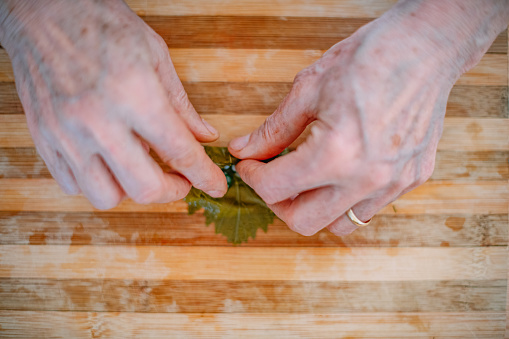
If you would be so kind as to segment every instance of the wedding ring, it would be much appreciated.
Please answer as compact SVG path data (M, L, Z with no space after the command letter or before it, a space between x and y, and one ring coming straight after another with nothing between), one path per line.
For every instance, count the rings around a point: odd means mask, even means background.
M350 220L352 223L359 227L363 227L369 225L371 221L371 219L365 222L361 221L354 213L352 209L349 209L349 210L346 215Z

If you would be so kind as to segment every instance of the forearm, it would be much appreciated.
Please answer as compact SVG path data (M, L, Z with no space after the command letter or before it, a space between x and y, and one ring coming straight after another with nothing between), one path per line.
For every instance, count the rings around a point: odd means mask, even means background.
M97 19L112 23L116 22L119 17L129 9L123 0L93 1L42 0L0 0L0 42L8 51L23 43L23 38L27 35L33 35L34 32L44 35L50 34L47 31L59 25L68 27L65 34L69 35L70 40L77 44L83 38L81 30L84 26L92 26ZM100 30L104 27L90 27L96 30ZM86 16L86 20L82 19Z
M16 0L0 0L0 42L6 49L10 49L13 43L14 42L20 40L20 32L26 24L26 23L36 19L37 13L37 8L48 2L46 1Z
M430 54L438 55L450 61L448 66L456 68L459 74L463 73L473 67L481 58L491 45L500 32L507 28L509 20L509 1L505 0L425 0L418 1L412 0L402 0L387 13L390 21L394 21L405 30L406 35L425 38L424 47L429 49Z

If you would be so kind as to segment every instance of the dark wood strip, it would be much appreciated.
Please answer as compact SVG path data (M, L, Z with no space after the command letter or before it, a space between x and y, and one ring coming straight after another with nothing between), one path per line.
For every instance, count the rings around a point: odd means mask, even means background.
M470 152L452 151L440 151L437 153L435 169L433 174L430 180L452 180L465 182L480 181L497 181L503 179L509 179L509 152L499 151ZM34 148L0 148L0 178L52 178L43 161L39 156ZM150 152L152 156L165 171L169 169L154 152Z
M148 16L143 18L165 41L172 48L241 48L272 49L312 49L325 50L354 33L358 29L372 20L363 18L336 18L266 17L214 16L204 16L168 17Z
M446 111L446 116L451 117L475 117L498 118L508 118L508 88L504 86L476 86L478 87L457 85L452 88L448 101Z
M292 87L292 83L222 83L214 82L192 83L186 82L184 86L193 105L200 114L254 114L269 115L273 113L283 99L290 91Z
M354 33L358 29L372 20L365 18L285 17L213 16L145 16L141 18L158 33L171 48L245 48L268 49L312 49L325 50ZM487 53L507 54L507 31L503 31L496 39Z
M23 114L24 112L16 90L15 84L12 82L0 82L0 114Z
M327 314L343 312L458 312L481 311L505 311L505 297L507 282L502 280L415 281L335 282L263 281L185 280L170 281L166 280L81 279L75 280L1 278L0 283L0 309L35 311L52 310L65 311L191 313L318 313Z
M116 213L110 212L92 213L14 212L0 212L0 245L117 245L186 246L230 246L222 235L215 234L213 225L206 227L204 216L200 213L190 216L184 213ZM302 236L290 230L279 218L268 228L268 232L259 231L255 240L251 240L241 246L286 247L459 247L507 246L508 232L508 218L506 214L496 215L379 215L374 218L371 226L360 229L347 236L338 237L325 230L311 237Z
M191 83L187 82L184 86L191 101L200 114L232 114L269 115L275 110L292 87L292 83L233 83L213 82ZM448 101L447 112L447 117L479 117L502 118L508 117L508 91L506 86L458 86L453 87ZM14 83L0 83L0 114L11 114L24 113L17 95Z
M42 159L38 154L35 148L0 148L0 178L50 178L51 175Z

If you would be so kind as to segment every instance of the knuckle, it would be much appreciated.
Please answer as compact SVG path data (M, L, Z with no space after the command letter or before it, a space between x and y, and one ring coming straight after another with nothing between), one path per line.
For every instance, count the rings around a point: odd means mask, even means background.
M313 227L314 221L312 217L306 216L297 211L289 213L285 216L285 221L289 228L295 232L300 234L304 236L312 236L317 232L316 227Z
M293 83L294 87L298 87L303 85L313 72L311 66L305 68L300 71L295 75Z
M156 186L150 186L143 188L139 193L135 194L132 198L136 203L141 204L149 204L153 203L158 202L161 200L162 192L160 188Z
M416 185L421 185L425 183L432 176L434 169L434 159L431 159L431 160L424 162L420 169L417 177L415 181Z
M181 115L183 115L186 113L192 112L193 108L191 103L188 97L188 95L184 88L179 88L173 96L173 102L175 110Z
M380 188L386 187L392 183L393 179L393 169L388 166L377 166L372 170L371 170L369 175L369 179L372 184L373 187Z
M285 130L284 126L279 126L279 124L274 116L269 116L266 120L261 126L259 130L259 135L261 136L262 140L264 140L270 143L279 139L278 135L280 132Z
M159 48L160 48L164 51L162 52L169 54L168 46L166 42L159 34L155 34L154 37L157 44Z
M424 182L428 180L432 175L434 171L434 159L433 159L424 165L422 172L422 179L424 179Z
M107 154L117 154L123 146L121 145L117 142L111 137L104 135L99 134L99 132L97 132L95 138L97 142L100 146L101 151L102 151Z
M287 224L289 228L298 233L304 236L313 236L316 232L313 227L309 227L312 225L310 223L303 221L299 221L292 218Z
M166 202L170 202L179 200L185 198L189 192L191 188L191 184L189 183L188 185L184 185L181 187L175 187L173 192L172 196L168 198Z
M399 180L396 186L396 189L400 191L402 191L413 185L414 185L415 181L413 177L410 175L402 175Z
M184 88L180 88L175 95L175 99L181 106L190 107L190 103L187 92L186 92Z
M187 169L192 167L198 164L200 158L204 156L204 152L203 148L199 147L191 147L183 145L174 145L170 153L167 152L161 155L162 159L165 163L169 163L173 167L177 169Z
M169 56L169 52L167 43L165 41L160 35L153 31L152 31L149 38L150 44L154 49L155 47L155 51L158 57L163 58L167 56Z
M265 188L258 188L257 193L262 199L266 204L271 205L278 203L280 201L274 194L271 189Z
M121 199L119 196L119 198L113 197L108 197L110 198L90 199L90 201L95 208L101 210L107 210L111 209L115 207L120 203Z
M350 221L346 221L340 220L342 221L337 221L331 225L327 227L331 233L332 233L337 236L345 236L350 234L357 229L356 228Z

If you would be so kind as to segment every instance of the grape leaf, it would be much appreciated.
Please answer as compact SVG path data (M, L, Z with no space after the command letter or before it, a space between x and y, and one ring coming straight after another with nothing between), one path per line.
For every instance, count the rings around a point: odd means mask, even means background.
M203 208L207 226L213 223L215 224L215 233L225 235L228 242L235 244L240 244L248 241L249 237L255 239L258 229L262 229L266 233L269 224L273 223L275 215L266 205L262 199L245 183L242 180L235 170L235 165L239 160L231 155L226 147L215 147L205 146L205 150L207 154L212 160L216 164L222 169L227 179L228 185L228 190L224 197L220 198L212 198L200 190L193 187L190 192L184 200L188 205L188 213L193 214L197 211Z

